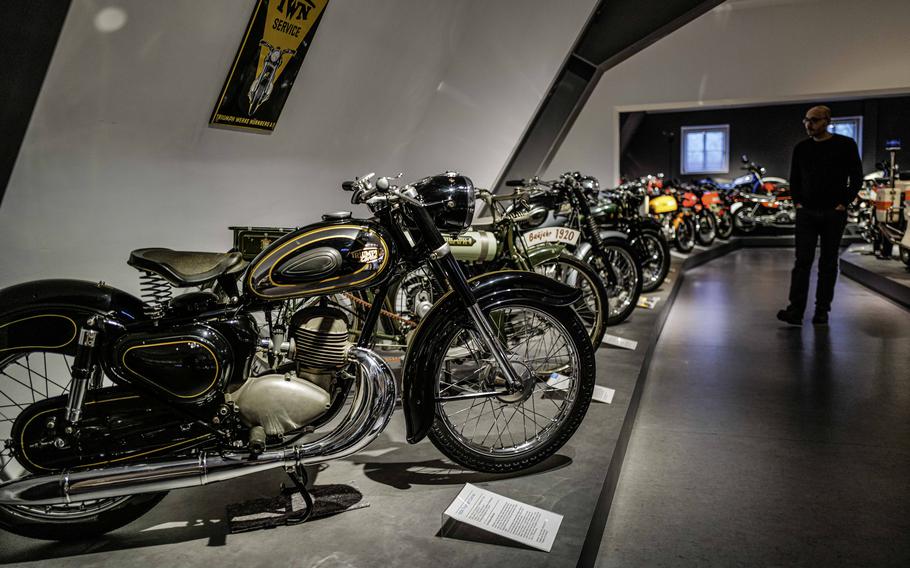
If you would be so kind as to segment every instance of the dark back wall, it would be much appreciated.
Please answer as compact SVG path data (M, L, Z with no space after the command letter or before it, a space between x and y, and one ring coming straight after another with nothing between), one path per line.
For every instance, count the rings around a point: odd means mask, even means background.
M624 113L620 116L622 145L620 166L622 175L631 178L662 172L671 177L686 179L703 177L703 175L685 176L680 175L680 127L687 126L730 124L730 171L726 174L713 174L720 178L731 178L740 175L740 155L747 154L751 160L767 168L768 175L788 177L792 147L806 136L801 121L811 104L802 103L756 107L670 112ZM873 171L875 162L887 159L888 155L884 150L885 139L901 138L905 147L898 155L898 160L906 171L910 162L910 96L828 102L834 116L863 116L862 145L864 172ZM669 142L666 133L674 134Z

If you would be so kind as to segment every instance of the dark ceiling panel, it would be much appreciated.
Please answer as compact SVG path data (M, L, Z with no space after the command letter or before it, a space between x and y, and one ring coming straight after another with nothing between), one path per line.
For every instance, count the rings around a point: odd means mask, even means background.
M0 205L2 200L61 30L70 5L70 0L13 0L0 3L0 51L3 63L0 67L0 148Z
M548 166L604 71L610 68L720 4L724 0L601 0L537 111L516 147L500 177L493 186L498 191L503 187L505 180L542 174Z

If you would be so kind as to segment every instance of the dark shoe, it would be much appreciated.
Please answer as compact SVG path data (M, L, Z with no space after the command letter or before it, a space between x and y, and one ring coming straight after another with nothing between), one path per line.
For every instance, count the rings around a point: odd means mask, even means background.
M822 312L816 311L812 319L812 324L817 325L828 325L828 312Z
M791 325L802 325L802 315L792 311L788 308L778 311L777 315L777 319L783 322L787 323Z

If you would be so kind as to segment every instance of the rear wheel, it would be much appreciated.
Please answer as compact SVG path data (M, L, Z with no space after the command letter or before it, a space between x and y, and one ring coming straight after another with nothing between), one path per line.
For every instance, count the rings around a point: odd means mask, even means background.
M0 359L0 445L0 483L13 481L31 473L18 461L16 441L10 439L17 417L33 403L68 394L73 357L57 352L35 350L12 354ZM94 537L132 522L156 505L167 493L158 493L45 506L0 505L0 527L10 532L26 537L50 540L74 540ZM53 474L52 470L40 474Z
M473 324L465 313L442 324L438 341L442 348L435 382L436 416L428 437L440 451L459 464L478 471L491 472L510 472L530 467L555 453L574 433L587 411L595 383L594 352L582 323L573 310L515 296L498 303L487 314L524 388L512 394L504 393L505 381L492 355L473 330Z

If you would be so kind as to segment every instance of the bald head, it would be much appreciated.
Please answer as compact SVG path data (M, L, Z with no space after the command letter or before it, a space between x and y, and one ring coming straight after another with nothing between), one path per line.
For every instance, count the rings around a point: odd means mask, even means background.
M831 111L829 107L820 105L811 108L807 111L803 121L807 134L811 137L817 140L827 139L831 136L827 130L831 120Z
M824 119L830 121L831 117L831 109L828 107L823 105L819 105L813 107L809 109L806 116L816 116Z

